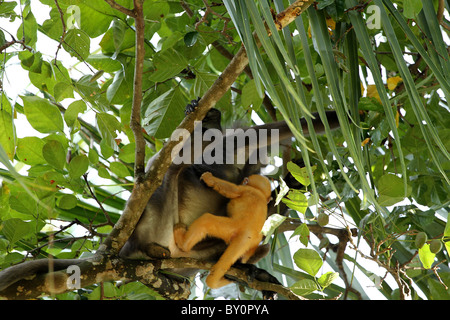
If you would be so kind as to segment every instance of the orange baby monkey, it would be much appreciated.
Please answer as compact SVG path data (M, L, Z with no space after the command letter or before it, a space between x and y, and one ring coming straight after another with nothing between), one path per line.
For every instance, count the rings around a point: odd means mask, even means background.
M230 199L227 208L228 217L216 216L210 213L205 213L191 224L187 230L184 224L177 224L174 229L174 236L176 244L182 251L189 252L193 246L208 236L216 237L224 240L228 246L218 261L211 269L206 281L207 285L211 288L218 288L231 283L223 277L233 264L240 258L243 263L247 262L255 252L262 238L261 230L267 217L267 204L271 198L271 188L269 180L265 177L260 175L252 175L244 180L242 184L238 185L216 178L209 172L205 172L200 178L209 186L222 195Z

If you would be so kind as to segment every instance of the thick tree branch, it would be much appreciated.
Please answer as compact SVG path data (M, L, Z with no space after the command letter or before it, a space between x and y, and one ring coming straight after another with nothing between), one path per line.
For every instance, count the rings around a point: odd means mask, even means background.
M189 298L191 283L181 278L177 281L173 276L169 278L165 275L164 270L180 268L187 268L209 270L215 263L202 261L190 258L183 258L156 260L127 260L112 256L106 256L102 258L109 263L99 263L95 260L79 260L77 265L81 272L81 288L104 281L138 281L152 288L164 297L171 299L185 299ZM72 274L66 272L66 268L58 271L40 274L29 279L24 279L17 282L0 292L0 299L31 299L46 295L54 295L74 290L68 284L72 283L69 278ZM252 272L245 269L232 267L227 273L229 277L256 290L273 291L289 299L301 299L288 289L281 285L254 279Z

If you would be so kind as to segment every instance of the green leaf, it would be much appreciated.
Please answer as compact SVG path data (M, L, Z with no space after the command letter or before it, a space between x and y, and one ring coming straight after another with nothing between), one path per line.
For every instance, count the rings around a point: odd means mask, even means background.
M295 252L293 257L294 261L298 267L306 272L312 276L315 276L322 266L323 265L323 261L321 257L315 250L309 249L300 249L296 252Z
M110 170L119 177L126 177L131 175L130 171L128 169L123 163L119 162L112 162L110 165Z
M43 156L48 163L57 169L61 170L64 168L66 161L66 152L62 144L58 141L54 140L49 140L43 147L42 152Z
M256 112L261 105L263 100L264 99L260 97L256 87L256 84L254 79L253 79L246 83L242 89L242 91L241 102L243 107L248 107L252 104L254 111L255 109Z
M77 197L71 194L66 194L59 198L58 207L60 207L62 209L69 210L75 208L77 205L78 200Z
M303 296L307 295L317 290L318 290L318 288L314 280L308 279L302 279L293 284L290 288L292 292L296 294L296 295Z
M56 83L53 89L53 94L55 98L56 101L61 101L68 98L74 98L73 89L72 85L66 82L60 82Z
M17 218L13 218L7 220L3 222L2 232L5 236L10 242L10 245L15 243L18 241L27 237L33 233L33 227L34 223L22 221L22 220Z
M192 31L194 32L189 32L185 34L184 38L184 42L187 47L189 47L193 46L196 42L198 37L198 32L196 31Z
M77 100L77 101L72 102L67 108L64 114L64 119L68 127L73 127L78 117L78 114L83 113L87 110L87 108L85 102L81 100Z
M294 232L291 236L291 238L294 236L298 235L299 237L300 242L305 246L307 246L309 241L310 233L308 226L304 223L303 223L298 227L296 228Z
M19 160L26 164L31 165L42 164L47 163L45 159L42 152L45 142L37 137L26 137L18 139L17 150L17 156Z
M119 151L119 159L127 163L133 163L135 159L135 143L131 143L122 147Z
M422 264L425 269L429 269L431 268L435 258L436 254L432 253L430 250L430 246L429 244L425 244L419 250L419 258L422 263Z
M111 73L117 71L119 71L122 67L121 63L117 60L112 59L108 56L101 54L94 54L89 56L86 60L86 61L98 70L102 70L106 72Z
M116 131L121 131L121 125L119 121L112 115L103 112L96 114L97 125L103 140L110 148L114 148L116 145L115 139L117 135Z
M422 9L422 1L420 0L404 0L403 3L403 15L408 19L412 19L417 18L417 16Z
M390 206L395 204L403 200L403 199L411 194L412 189L408 184L407 189L407 195L404 194L404 187L402 179L392 174L385 174L379 178L377 186L379 194L378 203L383 206Z
M308 201L306 197L303 193L298 190L292 189L282 201L284 203L290 208L294 210L298 211L304 214L306 213L306 209L308 208Z
M143 126L149 136L154 136L159 139L161 139L169 137L178 124L181 122L184 116L185 103L186 103L181 89L177 86L176 88L167 91L150 103L145 113Z
M339 277L339 273L330 271L322 275L318 280L318 282L322 288L325 288L332 284L332 283L335 279Z
M29 122L33 128L42 133L64 132L64 125L62 117L60 112L58 108L47 100L36 96L21 96L24 103L24 112Z
M73 28L68 31L64 39L63 46L64 48L71 56L75 57L81 61L83 61L89 56L90 50L90 37L82 30Z
M111 176L109 172L106 168L102 167L98 168L98 175L102 178L107 179L111 179Z
M150 76L150 80L157 82L162 82L179 74L188 64L188 62L184 56L180 53L172 48L170 48L162 53L155 55L154 62L156 69L156 71Z
M79 155L73 158L72 158L68 166L69 175L73 178L79 178L84 174L85 174L88 169L89 165L89 161L87 157L84 155Z
M12 115L4 110L0 110L0 144L4 149L10 160L14 159L16 144L16 140L15 127L13 121Z
M291 161L287 163L287 168L294 178L303 185L305 186L309 186L311 182L310 183L310 178L307 172L307 168L305 167L301 168L297 165ZM316 165L311 167L312 171L316 170Z

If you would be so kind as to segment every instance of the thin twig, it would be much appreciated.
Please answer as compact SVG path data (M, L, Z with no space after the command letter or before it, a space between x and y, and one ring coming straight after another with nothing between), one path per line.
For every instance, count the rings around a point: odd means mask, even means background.
M142 72L144 67L145 47L145 37L144 33L145 23L143 13L143 0L135 0L134 4L136 39L135 63L134 84L134 89L130 127L135 138L136 147L135 152L135 166L134 171L136 183L140 183L141 182L145 172L145 141L142 130L141 121L142 86Z
M107 221L107 224L113 226L114 226L114 224L111 220L108 213L104 208L102 204L95 195L91 187L87 178L87 174L84 174L83 177L86 183L88 189L90 193L93 198L97 203L102 211Z
M136 18L136 12L127 8L124 7L113 0L105 0L105 2L109 4L112 8L117 10L131 17Z

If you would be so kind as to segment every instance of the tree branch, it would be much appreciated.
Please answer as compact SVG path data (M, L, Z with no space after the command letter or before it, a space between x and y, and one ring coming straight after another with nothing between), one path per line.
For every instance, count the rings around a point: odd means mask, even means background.
M144 33L145 23L143 13L143 0L134 0L135 26L136 33L135 68L134 77L133 98L130 128L132 129L135 140L136 147L135 152L135 168L134 170L136 183L140 183L145 172L145 141L142 130L141 121L142 85L142 75L144 66L145 48L145 37Z
M135 18L136 16L136 14L134 10L131 10L122 6L114 1L115 0L105 0L106 4L107 3L113 8L131 17Z
M106 256L102 258L109 263L99 263L95 259L77 260L69 260L80 268L81 280L80 287L86 287L90 285L104 281L138 281L152 288L165 298L174 299L187 299L190 294L191 283L182 278L176 279L172 275L170 278L165 275L164 270L180 268L187 268L209 270L215 263L188 258L181 258L157 260L128 260L113 256ZM68 287L69 278L71 274L66 272L67 265L64 269L53 272L43 273L30 278L21 280L0 291L0 299L20 300L37 298L43 295L54 295L74 290L74 287ZM272 291L284 296L289 299L297 300L301 298L292 293L289 289L281 285L254 279L252 271L240 268L233 267L226 273L229 277L256 290Z

